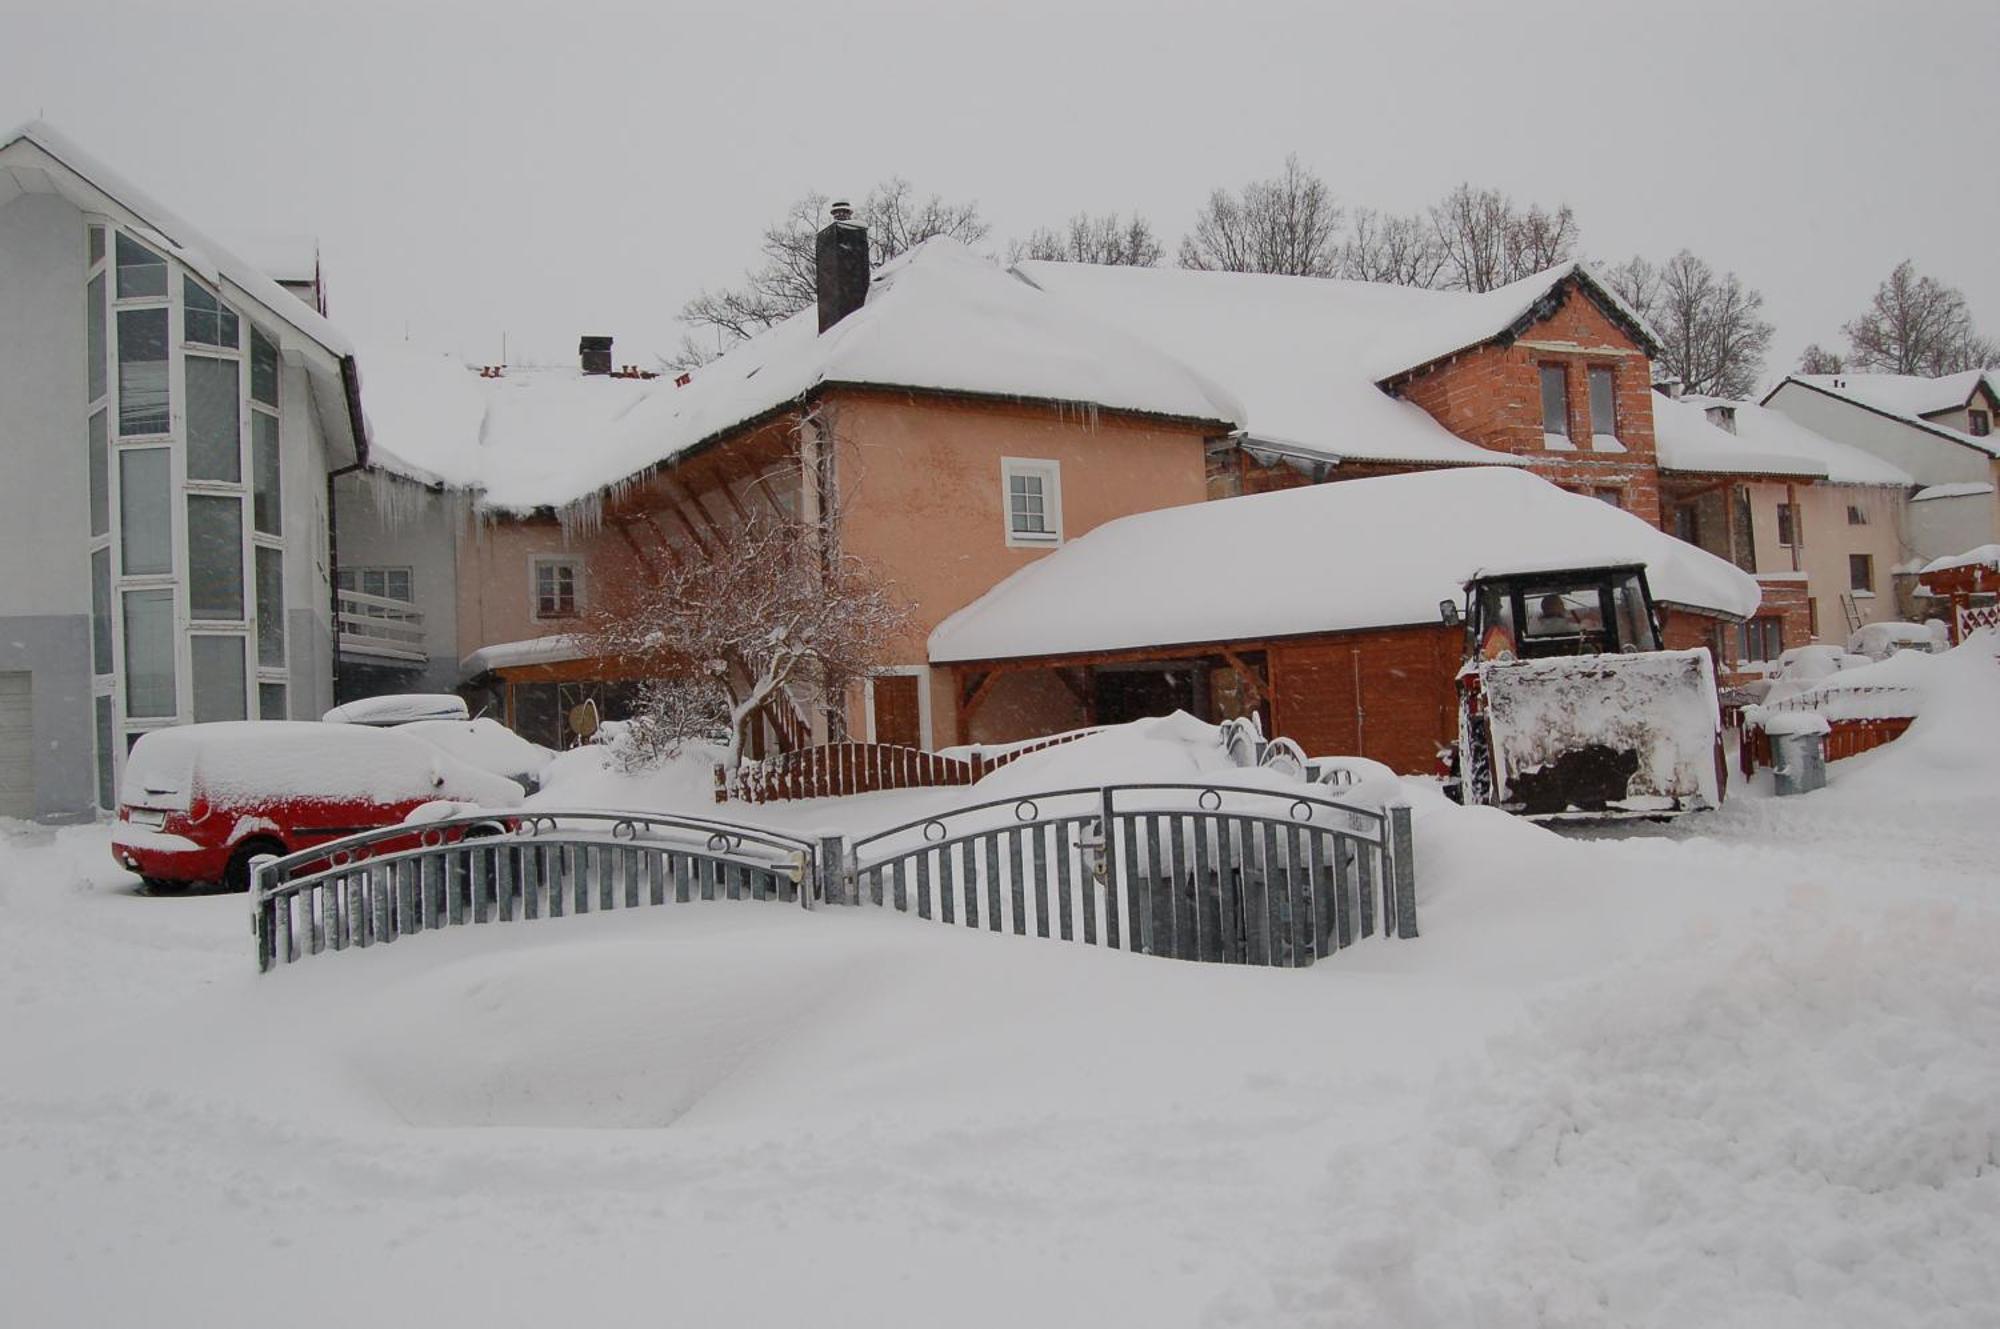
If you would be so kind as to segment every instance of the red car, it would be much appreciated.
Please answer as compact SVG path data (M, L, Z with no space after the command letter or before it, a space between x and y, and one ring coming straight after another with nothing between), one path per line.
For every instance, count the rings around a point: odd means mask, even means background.
M259 855L292 853L336 838L400 823L421 805L445 800L491 808L511 808L522 800L521 785L463 762L431 744L383 729L316 722L250 721L187 725L150 732L128 754L112 848L114 859L156 889L219 881L232 889L248 889L251 860ZM408 847L391 841L377 852Z

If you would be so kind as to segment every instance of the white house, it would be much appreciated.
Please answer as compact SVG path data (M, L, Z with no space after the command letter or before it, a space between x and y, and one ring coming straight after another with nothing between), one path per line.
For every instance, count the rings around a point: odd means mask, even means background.
M147 729L194 721L321 714L334 697L330 478L366 458L355 365L347 342L317 311L317 286L285 288L39 121L0 136L0 540L15 574L0 584L0 815L71 819L113 804L123 753Z

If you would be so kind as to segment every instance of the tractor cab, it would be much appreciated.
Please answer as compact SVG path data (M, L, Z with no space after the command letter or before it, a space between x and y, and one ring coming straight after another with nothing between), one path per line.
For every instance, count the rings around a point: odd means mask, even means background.
M1543 820L1669 816L1716 807L1721 799L1720 716L1712 661L1707 650L1665 651L1643 565L1482 573L1465 585L1466 660L1458 676L1460 719L1456 765L1460 798Z

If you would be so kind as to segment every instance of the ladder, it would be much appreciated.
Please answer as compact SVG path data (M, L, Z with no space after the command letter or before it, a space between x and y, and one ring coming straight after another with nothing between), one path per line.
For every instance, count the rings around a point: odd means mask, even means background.
M1862 625L1862 618L1852 593L1841 593L1840 600L1847 622L1850 635L1858 630Z

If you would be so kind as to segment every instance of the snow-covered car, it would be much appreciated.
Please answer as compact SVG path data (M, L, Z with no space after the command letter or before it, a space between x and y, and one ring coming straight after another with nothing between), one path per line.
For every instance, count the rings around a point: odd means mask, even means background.
M1879 661L1902 651L1912 650L1930 654L1941 654L1949 648L1948 630L1941 621L1933 620L1924 624L1904 622L1880 622L1865 625L1852 634L1847 644L1847 652Z
M351 834L396 825L427 804L444 801L502 810L518 805L523 790L510 779L479 769L416 737L372 727L284 721L237 721L180 726L146 733L128 755L112 842L113 858L152 886L219 882L236 889L248 888L250 861L259 854L290 854ZM406 846L392 842L375 847L378 854Z
M516 782L526 794L538 791L546 767L557 754L551 749L523 738L497 721L485 717L467 720L426 720L392 726L387 732L409 736L430 744L472 766Z
M1843 670L1856 668L1872 663L1869 657L1844 651L1838 647L1826 644L1814 644L1786 649L1778 658L1776 666L1761 696L1755 699L1763 705L1772 705L1808 691Z
M428 720L466 720L470 713L466 701L455 694L406 693L385 695L361 699L336 706L322 716L323 722L383 726L393 726Z

